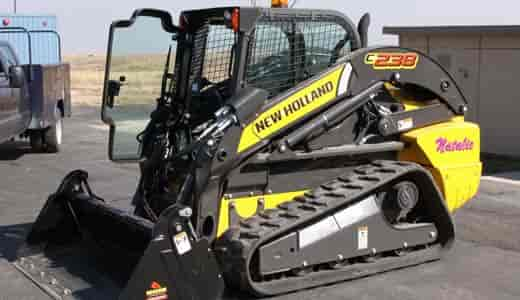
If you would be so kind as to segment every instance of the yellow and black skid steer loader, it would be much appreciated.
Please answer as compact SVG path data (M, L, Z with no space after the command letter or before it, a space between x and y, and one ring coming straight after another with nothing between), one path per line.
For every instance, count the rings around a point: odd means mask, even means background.
M82 298L89 290L98 299L222 299L224 289L264 297L340 282L439 259L454 241L454 227L450 214L476 195L481 173L479 126L463 120L468 104L453 78L437 62L419 51L394 47L367 47L368 14L355 26L346 16L334 11L281 8L225 7L182 12L177 26L167 12L150 9L137 10L130 19L111 24L103 97L102 118L110 127L109 158L117 162L139 162L141 174L131 212L111 206L90 189L85 171L72 171L47 202L33 226L16 266L52 296Z

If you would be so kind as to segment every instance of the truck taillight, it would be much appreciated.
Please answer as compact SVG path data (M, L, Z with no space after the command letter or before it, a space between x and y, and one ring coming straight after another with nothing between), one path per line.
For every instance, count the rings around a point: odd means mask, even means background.
M10 24L10 20L8 18L4 18L2 22L3 25L5 26L9 26Z

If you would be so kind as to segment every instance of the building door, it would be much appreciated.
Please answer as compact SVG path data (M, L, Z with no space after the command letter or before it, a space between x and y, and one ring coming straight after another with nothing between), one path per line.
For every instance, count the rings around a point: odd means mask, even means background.
M482 141L482 151L491 153L518 157L520 154L519 123L520 117L520 91L518 81L520 77L520 49L515 49L511 47L508 49L482 49L481 81L480 94L481 102L480 109L481 113L480 117L480 121Z
M479 50L475 49L457 49L435 48L430 48L429 55L441 63L441 65L452 75L462 91L468 102L469 109L466 115L466 119L478 123L479 119Z

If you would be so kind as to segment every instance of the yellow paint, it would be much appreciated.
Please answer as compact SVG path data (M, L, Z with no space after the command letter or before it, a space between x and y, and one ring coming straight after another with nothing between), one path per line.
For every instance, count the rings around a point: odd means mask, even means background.
M451 121L418 129L402 134L402 139L408 145L400 154L400 160L413 161L425 166L431 172L444 195L449 211L453 212L461 207L471 199L477 192L479 186L482 167L480 160L480 130L478 125L464 121L462 117L455 117Z
M284 100L262 113L252 122L246 126L243 130L237 151L238 154L255 145L265 138L270 136L287 127L321 107L325 105L336 98L339 84L340 77L344 68L344 64L335 68L320 79L308 85L293 93Z
M385 83L385 87L386 89L393 98L397 100L402 104L404 105L406 111L416 110L417 109L422 108L428 105L427 102L423 101L416 101L412 96L404 95L399 88L396 87L390 83Z
M229 227L229 206L231 202L235 204L235 209L238 215L242 218L247 218L253 216L257 212L259 199L264 199L264 209L270 209L275 208L282 203L294 200L295 197L303 195L307 190L302 191L298 191L275 194L252 196L254 197L247 197L232 199L227 199L225 198L221 200L220 208L219 221L217 232L217 237L220 237Z
M404 106L405 107L405 111L409 111L414 110L425 107L427 104L423 103L425 102L421 102L410 100L402 100L401 102Z

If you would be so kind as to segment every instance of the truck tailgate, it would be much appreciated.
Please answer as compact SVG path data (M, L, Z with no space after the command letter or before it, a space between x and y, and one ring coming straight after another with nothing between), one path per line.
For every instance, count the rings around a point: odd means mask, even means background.
M31 78L30 85L30 91L32 118L30 129L36 129L45 128L54 124L55 120L55 108L58 101L62 101L63 107L64 117L70 117L71 113L70 65L66 63L60 64L42 65L32 65L32 67L25 66L27 76Z

